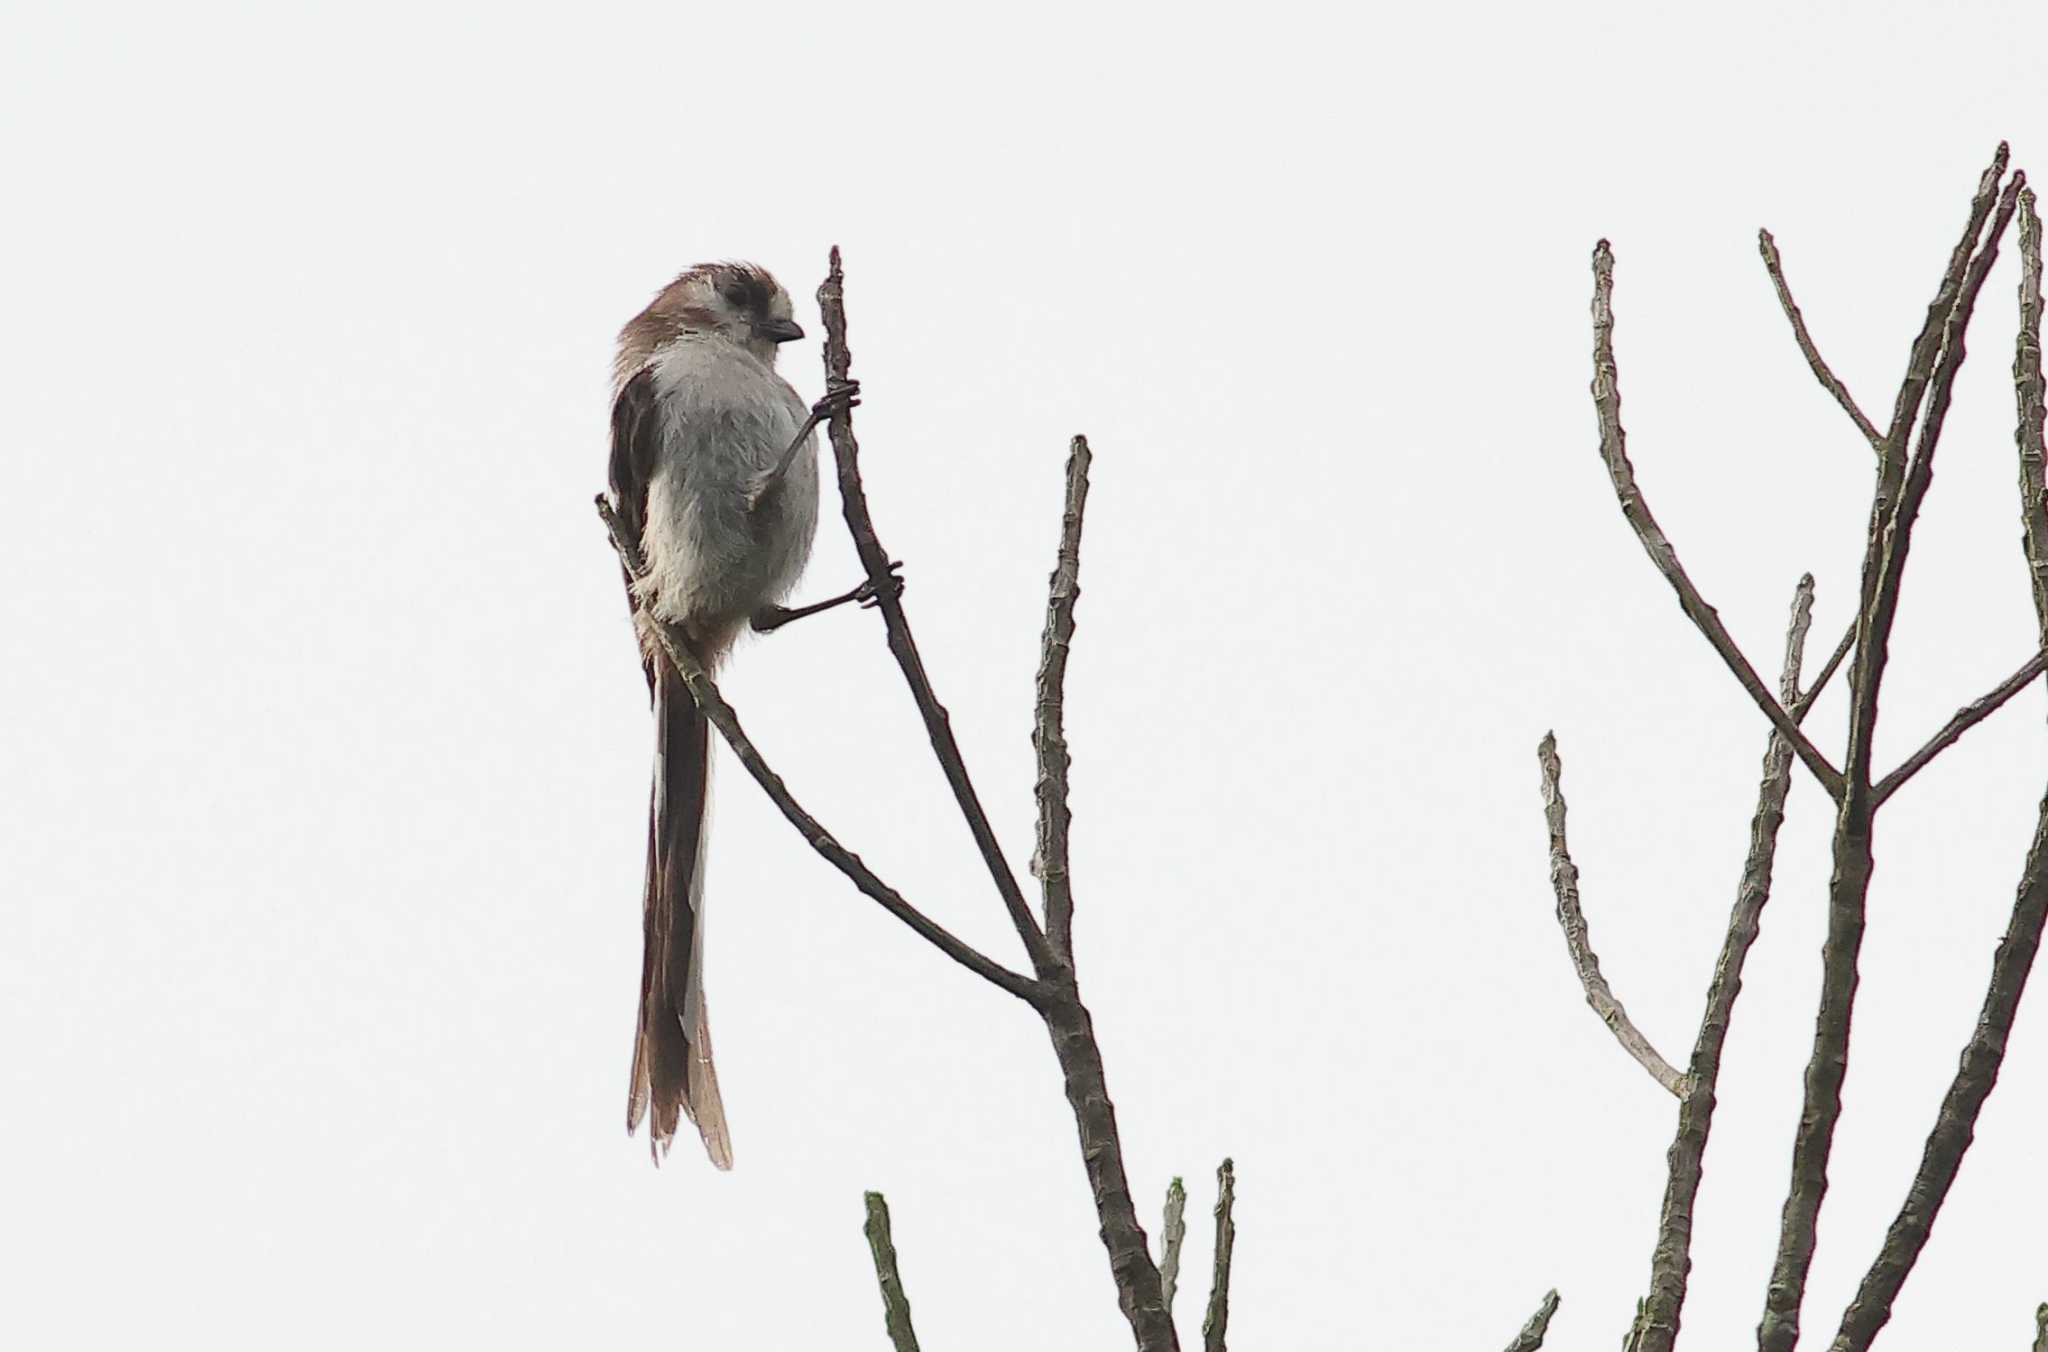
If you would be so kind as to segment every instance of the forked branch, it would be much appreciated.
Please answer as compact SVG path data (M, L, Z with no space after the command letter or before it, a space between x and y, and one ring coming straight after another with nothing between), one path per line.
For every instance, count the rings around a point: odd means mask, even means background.
M1714 608L1706 602L1681 565L1674 547L1657 523L1637 483L1626 450L1626 435L1621 422L1617 366L1613 346L1613 255L1608 241L1600 240L1593 255L1595 290L1592 309L1595 340L1595 373L1592 390L1599 422L1599 448L1624 515L1658 570L1677 593L1681 607L1758 706L1832 798L1841 799L1844 778L1806 738L1788 712L1769 691L1727 631Z
M799 804L744 731L736 715L702 665L679 628L656 621L655 631L666 655L683 676L699 708L724 737L740 761L780 811L820 856L847 877L857 888L954 961L1003 990L1031 1002L1042 996L1040 984L993 961L936 924L879 878ZM607 497L599 494L596 506L624 567L636 581L646 575L646 565L637 540Z
M844 517L886 626L889 649L898 663L926 727L927 734L961 812L1036 973L1043 978L1056 964L1047 940L1030 911L972 783L944 706L938 701L914 641L898 589L890 577L890 557L878 540L868 508L858 466L859 446L854 435L850 407L843 404L834 408L827 424L837 468ZM826 334L825 355L828 387L839 388L852 382L840 255L836 246L831 251L828 275L817 291Z

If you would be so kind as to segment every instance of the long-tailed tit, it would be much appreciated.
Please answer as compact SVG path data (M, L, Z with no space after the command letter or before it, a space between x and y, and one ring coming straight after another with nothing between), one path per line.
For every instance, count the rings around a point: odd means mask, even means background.
M802 337L787 294L765 270L748 263L698 265L680 275L622 329L614 368L610 484L618 515L638 539L648 570L628 591L653 707L656 741L645 878L643 970L627 1119L632 1132L652 1107L651 1146L658 1163L685 1115L697 1126L713 1164L731 1167L730 1141L712 1057L702 980L704 835L711 730L652 631L650 616L681 628L697 660L712 669L750 622L764 629L844 600L866 599L866 588L798 612L777 607L801 573L812 543L819 508L815 428L818 419L854 401L853 386L840 387L811 410L774 370L778 344Z

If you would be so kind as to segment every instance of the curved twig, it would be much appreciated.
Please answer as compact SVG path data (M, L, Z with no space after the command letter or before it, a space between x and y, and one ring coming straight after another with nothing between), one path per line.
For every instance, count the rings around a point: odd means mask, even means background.
M1595 292L1592 307L1595 338L1595 374L1592 390L1599 422L1599 449L1624 515L1653 562L1677 594L1681 607L1746 691L1831 796L1839 801L1843 792L1843 777L1800 731L1786 709L1772 695L1722 624L1717 611L1705 601L1681 565L1673 546L1656 521L1637 484L1626 450L1626 435L1620 420L1620 396L1612 336L1614 324L1612 305L1614 257L1608 240L1599 241L1594 253Z
M1538 748L1544 810L1549 837L1550 875L1557 901L1556 914L1587 1001L1626 1052L1667 1091L1683 1098L1686 1077L1671 1066L1632 1022L1602 974L1598 958L1591 947L1579 896L1578 871L1570 856L1566 833L1567 807L1561 791L1561 765L1554 733L1546 733Z

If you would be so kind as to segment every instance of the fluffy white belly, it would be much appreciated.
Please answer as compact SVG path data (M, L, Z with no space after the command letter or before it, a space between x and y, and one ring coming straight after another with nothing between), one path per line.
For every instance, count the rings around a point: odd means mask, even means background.
M785 453L808 412L789 385L751 354L723 340L686 335L666 348L653 362L661 421L661 451L649 485L644 543L650 570L640 589L654 613L696 634L715 655L754 611L787 595L803 568L815 532L818 490L815 434L807 440L779 490L750 512L748 498Z

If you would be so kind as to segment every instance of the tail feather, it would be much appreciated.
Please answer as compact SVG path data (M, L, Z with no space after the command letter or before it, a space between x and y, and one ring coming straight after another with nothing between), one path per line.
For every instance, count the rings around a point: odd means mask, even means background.
M644 941L641 998L628 1108L629 1131L651 1111L650 1146L658 1163L685 1117L696 1125L714 1165L731 1168L730 1141L714 1068L702 983L702 890L705 812L708 800L709 729L678 672L663 661L655 683L656 759L650 816L646 883L643 907Z

